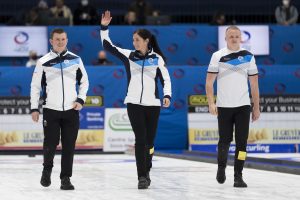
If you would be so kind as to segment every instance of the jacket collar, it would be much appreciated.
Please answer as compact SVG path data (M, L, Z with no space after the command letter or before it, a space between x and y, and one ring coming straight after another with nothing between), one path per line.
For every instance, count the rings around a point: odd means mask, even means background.
M63 51L60 53L55 52L52 47L50 50L51 54L53 54L60 57L65 56L67 54L68 50L67 48Z
M145 58L149 55L153 53L153 49L151 47L145 55L144 55L138 50L135 51L135 53L138 57L143 58Z

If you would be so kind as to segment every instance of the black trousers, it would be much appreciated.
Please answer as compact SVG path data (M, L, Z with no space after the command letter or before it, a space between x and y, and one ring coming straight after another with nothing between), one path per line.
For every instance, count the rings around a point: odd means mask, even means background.
M247 105L239 107L232 108L228 108L218 107L218 125L219 131L218 154L218 166L225 168L227 163L228 152L230 144L233 139L233 132L235 132L235 139L236 145L235 156L234 169L235 173L241 174L243 169L246 156L246 150L247 142L249 131L249 127L250 115L251 107Z
M43 165L45 169L52 169L53 165L53 161L55 154L55 152L61 138L62 149L61 164L61 169L60 178L65 177L71 177L72 175L73 161L75 145L78 133L79 125L79 112L73 109L65 111L59 111L43 108L43 118L44 138L43 149L44 161Z
M127 103L127 110L129 118L133 131L135 135L135 152L136 162L138 177L145 176L150 170L152 166L152 158L154 151L154 141L156 134L157 127L160 111L160 106L145 106L134 104Z

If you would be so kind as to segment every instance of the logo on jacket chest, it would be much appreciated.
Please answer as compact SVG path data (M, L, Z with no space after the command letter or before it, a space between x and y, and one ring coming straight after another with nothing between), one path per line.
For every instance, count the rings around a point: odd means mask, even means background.
M50 62L49 65L51 66L59 64L59 62ZM69 64L71 62L68 60L64 60L63 63L65 64Z
M149 58L148 61L150 65L154 65L154 59L153 58Z
M245 61L244 60L244 57L242 56L238 56L238 60L241 62Z

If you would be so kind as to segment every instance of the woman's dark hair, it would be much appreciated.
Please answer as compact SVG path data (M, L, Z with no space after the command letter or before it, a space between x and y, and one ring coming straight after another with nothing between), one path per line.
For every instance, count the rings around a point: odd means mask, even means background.
M134 34L136 33L137 34L142 38L145 39L143 40L149 39L148 47L149 49L153 48L153 51L160 55L163 59L165 63L166 62L166 58L163 54L157 42L156 37L152 34L151 33L149 30L145 29L139 29L135 31Z

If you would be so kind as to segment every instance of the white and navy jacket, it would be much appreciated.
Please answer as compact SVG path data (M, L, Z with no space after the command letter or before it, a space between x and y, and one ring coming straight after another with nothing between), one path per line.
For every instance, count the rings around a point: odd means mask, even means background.
M126 69L127 75L128 86L127 90L127 94L124 102L125 104L129 103L142 105L147 106L161 106L160 98L159 97L157 83L159 79L163 86L164 98L168 98L171 99L171 83L169 74L164 62L163 58L158 54L151 50L144 56L138 51L131 50L125 49L120 48L113 45L109 37L109 31L107 26L101 26L101 38L104 49L119 58L124 64Z
M80 57L66 50L60 54L55 53L51 49L51 51L37 61L37 64L34 71L31 84L31 112L38 111L39 100L40 96L40 92L42 89L43 108L47 108L59 111L63 111L73 109L73 102L78 102L83 105L86 99L86 95L89 86L88 77L82 61ZM79 86L77 94L76 84L77 82Z
M217 74L217 101L216 103L218 107L237 107L247 105L251 105L250 102L248 83L248 77L257 75L258 73L257 64L256 66L254 55L248 51L242 48L236 51L231 51L226 47L221 49L213 54L207 71L209 73L213 73Z

